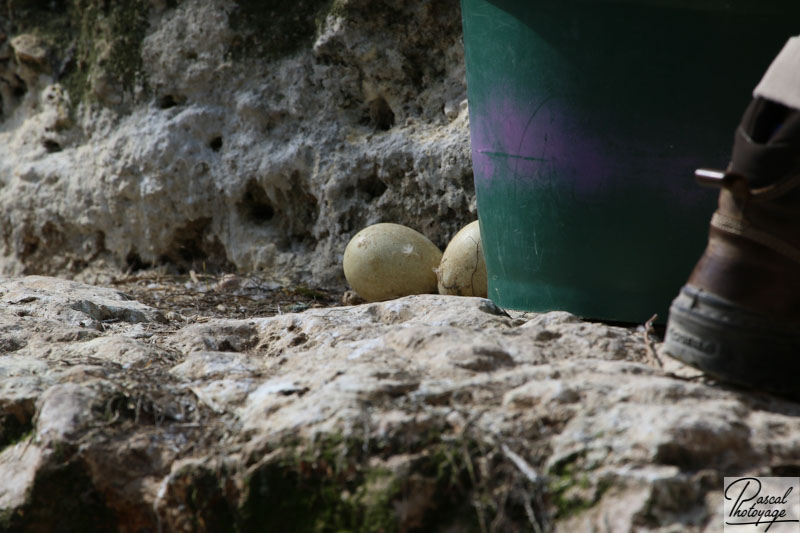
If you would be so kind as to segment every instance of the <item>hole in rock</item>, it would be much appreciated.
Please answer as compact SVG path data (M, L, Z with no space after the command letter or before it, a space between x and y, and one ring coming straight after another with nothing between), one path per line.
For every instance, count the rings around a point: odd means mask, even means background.
M263 188L254 180L250 180L247 185L243 196L238 205L241 213L247 218L256 223L262 224L271 221L275 215L275 209L271 204L267 195Z
M286 222L286 233L292 242L298 243L302 242L309 243L314 241L313 230L319 215L319 208L317 198L302 187L302 185L297 184L291 191L285 200L280 203L281 206L286 205L287 209L284 222Z
M204 261L208 256L203 245L203 240L207 229L211 221L207 216L187 223L176 231L168 252L164 254L159 258L161 262L172 263L180 267L190 266L197 261Z
M35 408L33 404L23 404L19 405L11 405L14 412L6 412L0 416L0 449L17 442L26 437L33 429L33 417Z
M186 223L174 232L173 239L166 251L159 256L158 260L160 264L171 266L180 274L184 274L192 270L201 270L208 273L217 273L231 270L236 267L228 261L226 248L222 244L217 237L209 232L212 220L210 217L203 217Z
M22 260L26 260L32 255L36 253L39 248L40 242L38 237L30 233L27 233L22 236L21 242L22 246L21 246L19 251L19 255Z
M469 195L474 195L475 193L474 175L473 172L467 172L462 176L461 183L462 189Z
M27 91L27 87L23 80L16 75L14 76L18 83L13 87L12 94L15 98L20 98L25 95Z
M158 101L158 105L160 109L166 109L174 107L179 104L173 95L165 95L160 97Z
M386 131L390 129L395 124L395 115L388 103L384 98L379 96L369 102L368 106L369 116L372 123L378 129Z
M53 140L49 139L45 139L42 143L44 147L48 153L53 153L62 151L62 146L57 142Z
M142 260L138 253L131 251L126 257L125 261L127 269L132 272L139 271L145 269L150 268L152 265Z
M218 137L214 137L209 143L209 147L214 151L217 152L222 148L223 142L222 137L220 136L216 136Z
M370 201L381 197L388 188L386 184L376 176L373 175L358 181L357 189L362 192L367 196L367 200Z

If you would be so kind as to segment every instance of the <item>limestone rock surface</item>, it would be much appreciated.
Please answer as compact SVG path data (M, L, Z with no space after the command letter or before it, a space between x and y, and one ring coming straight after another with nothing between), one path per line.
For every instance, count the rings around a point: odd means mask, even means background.
M264 271L279 279L291 279L321 286L342 286L341 257L347 242L360 228L382 221L412 226L442 247L463 223L476 217L470 158L459 1L354 0L287 2L243 0L119 1L88 0L84 2L0 2L4 15L0 21L0 273L75 275L95 266L134 269L166 263L181 268Z
M409 531L666 531L719 532L723 475L795 475L800 455L800 404L719 385L674 362L654 360L655 339L640 329L585 322L567 313L526 314L504 311L486 299L423 295L385 302L236 319L195 316L175 320L114 290L44 277L0 280L0 480L0 515L7 530L138 531L294 530Z

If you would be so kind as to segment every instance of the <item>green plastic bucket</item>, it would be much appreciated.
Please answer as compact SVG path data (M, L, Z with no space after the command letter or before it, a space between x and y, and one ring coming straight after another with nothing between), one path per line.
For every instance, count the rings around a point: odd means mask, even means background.
M800 2L698 1L506 0L462 0L472 152L479 217L489 278L489 297L502 307L535 311L564 310L589 318L641 323L655 313L666 320L668 305L686 279L705 245L709 220L717 193L697 187L692 179L695 167L726 167L734 130L761 75L790 35L800 32Z

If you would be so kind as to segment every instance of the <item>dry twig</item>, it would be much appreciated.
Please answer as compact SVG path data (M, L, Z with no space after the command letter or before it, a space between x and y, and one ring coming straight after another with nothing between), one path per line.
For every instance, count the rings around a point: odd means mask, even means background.
M653 332L653 323L659 316L655 314L646 321L643 334L645 347L648 360L651 364L660 368L663 368L663 364L656 351L653 346L653 343L650 337Z

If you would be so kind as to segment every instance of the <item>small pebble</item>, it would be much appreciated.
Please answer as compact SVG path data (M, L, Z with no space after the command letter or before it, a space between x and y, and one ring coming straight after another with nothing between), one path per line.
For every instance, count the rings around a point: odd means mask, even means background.
M346 306L357 305L365 303L365 300L359 296L354 290L348 290L343 293L341 300L341 303Z
M454 101L447 101L443 107L443 111L446 117L450 120L454 120L458 117L459 113L459 108L458 104Z
M234 274L226 274L215 284L214 289L219 292L232 292L238 290L242 285L242 278Z

